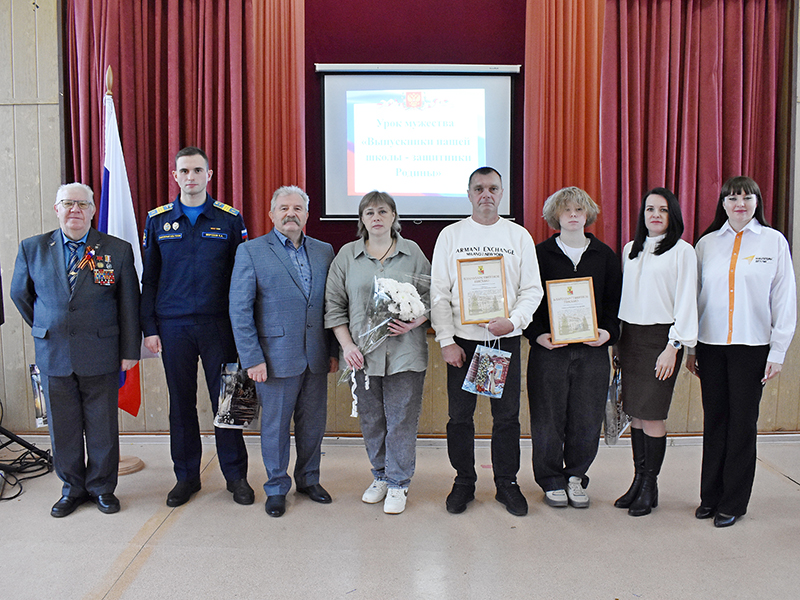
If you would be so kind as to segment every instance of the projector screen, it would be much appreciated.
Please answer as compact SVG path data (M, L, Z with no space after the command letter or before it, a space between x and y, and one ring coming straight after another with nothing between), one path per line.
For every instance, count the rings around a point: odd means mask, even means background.
M324 182L323 219L356 218L360 197L372 190L386 191L395 198L400 216L405 219L453 219L472 214L467 194L468 174L482 166L492 166L503 175L504 194L499 214L510 217L511 111L511 74L390 73L380 72L340 73L323 73L324 107ZM426 65L415 65L421 71Z

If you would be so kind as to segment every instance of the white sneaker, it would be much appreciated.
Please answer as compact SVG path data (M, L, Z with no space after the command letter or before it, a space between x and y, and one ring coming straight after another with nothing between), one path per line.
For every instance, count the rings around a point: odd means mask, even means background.
M388 483L382 480L374 480L371 485L367 488L362 496L362 502L372 504L380 502L387 495Z
M408 493L407 489L399 488L389 488L384 504L384 512L387 514L399 514L403 512L406 505L407 493Z
M568 502L567 493L562 489L557 489L555 490L547 491L545 494L545 500L546 504L552 507L564 507L568 506Z
M590 500L583 487L581 478L573 476L569 478L567 494L569 498L569 504L576 508L586 508L590 505Z

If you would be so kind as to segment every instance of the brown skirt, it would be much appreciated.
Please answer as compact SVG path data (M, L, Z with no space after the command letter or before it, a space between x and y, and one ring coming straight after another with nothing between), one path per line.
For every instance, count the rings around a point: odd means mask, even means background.
M624 411L632 417L647 420L666 420L668 415L676 379L682 363L683 347L678 351L673 374L666 380L658 380L655 375L655 367L657 359L668 343L670 324L640 325L622 323L622 332L618 345L622 377L622 394Z

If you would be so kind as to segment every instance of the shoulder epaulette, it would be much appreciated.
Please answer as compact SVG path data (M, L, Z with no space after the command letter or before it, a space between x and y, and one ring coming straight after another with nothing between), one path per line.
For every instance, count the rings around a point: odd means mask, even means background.
M148 216L152 218L158 215L172 210L174 203L168 203L168 204L158 207L148 212Z
M213 206L237 217L240 213L240 211L231 206L226 204L219 201L214 201Z

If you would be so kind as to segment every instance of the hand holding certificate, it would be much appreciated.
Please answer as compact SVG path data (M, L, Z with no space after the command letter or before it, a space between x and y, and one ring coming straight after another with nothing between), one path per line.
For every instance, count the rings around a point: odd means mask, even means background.
M591 277L547 281L547 293L551 330L551 339L553 344L559 344L592 342L599 339L593 286Z
M457 260L460 308L462 324L475 324L486 323L498 317L508 318L509 314L506 294L504 260L502 256L491 256L477 258L463 259Z

